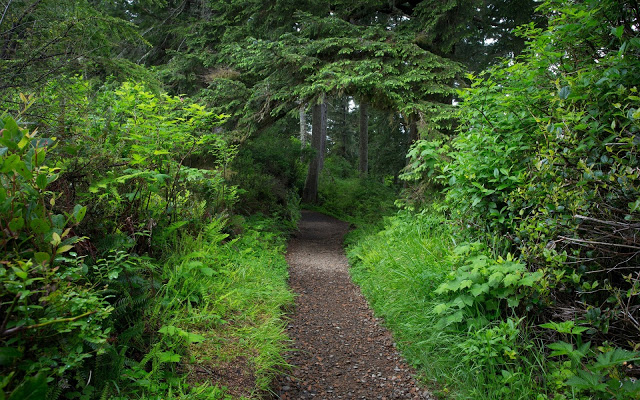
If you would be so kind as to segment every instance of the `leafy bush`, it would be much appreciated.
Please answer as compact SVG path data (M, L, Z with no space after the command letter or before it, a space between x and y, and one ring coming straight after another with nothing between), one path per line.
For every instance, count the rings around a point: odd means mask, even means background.
M301 191L306 171L305 166L300 160L302 154L300 140L290 137L291 128L287 125L287 121L281 121L274 126L247 140L240 147L238 155L232 163L229 177L231 182L241 188L241 192L238 197L237 210L243 214L261 213L280 216L285 220L295 220L295 210L299 202L299 197L297 193Z
M321 211L355 223L364 223L379 222L384 215L391 215L395 210L394 202L396 195L396 189L390 184L386 184L375 178L360 179L357 175L357 171L350 166L342 157L333 156L326 159L324 168L320 176L319 189L319 199Z
M513 259L498 264L487 257L476 258L452 273L451 281L440 286L440 293L452 296L439 307L453 327L466 316L497 316L494 310L500 309L500 319L525 317L526 322L544 344L556 343L557 336L530 323L537 321L581 325L583 336L595 344L584 348L576 362L553 369L552 376L559 382L553 390L559 397L575 395L598 398L635 396L629 382L637 367L627 359L635 357L640 337L636 315L640 287L638 234L640 183L638 151L640 126L638 86L640 73L640 36L634 2L598 1L566 2L551 0L539 7L549 18L549 29L519 28L519 34L529 38L528 48L521 58L507 61L468 79L472 86L459 92L461 125L454 139L417 143L410 152L411 160L405 178L444 186L447 210L459 225L473 231L483 242L495 244L491 250L499 255L514 254ZM498 291L498 302L528 301L506 313L506 307L494 307ZM606 367L595 367L598 358L614 357L617 361ZM511 280L491 281L491 275L499 271ZM547 358L540 358L547 366L556 364Z
M420 374L437 393L445 398L501 399L524 399L535 398L537 390L532 383L542 376L542 371L535 358L526 321L513 316L513 309L507 306L507 299L524 301L521 296L531 289L526 281L521 285L516 284L528 275L522 264L511 261L496 262L483 254L480 245L455 246L455 241L464 238L464 233L456 230L454 224L443 215L438 206L432 205L419 213L401 212L385 221L385 227L381 232L350 233L348 255L353 267L350 271L377 313L390 328L409 362L419 367ZM486 283L496 271L494 287ZM446 319L460 311L462 319Z
M77 204L69 213L55 213L53 209L59 194L46 189L58 178L59 168L51 166L47 156L56 141L39 137L34 133L21 128L11 117L5 116L0 123L0 183L0 224L3 234L0 243L0 250L5 257L0 268L2 319L0 327L0 363L3 379L0 383L1 394L11 399L23 399L30 395L42 398L46 392L58 390L52 382L57 381L62 385L73 385L80 381L77 370L87 359L103 353L110 329L105 322L113 310L101 289L89 278L88 267L73 250L74 246L83 239L72 234L74 227L81 222L87 209Z
M237 197L237 189L226 182L225 173L237 150L214 128L224 119L224 115L215 115L191 100L148 91L141 85L126 82L120 85L105 84L94 98L87 97L87 85L77 77L67 89L91 105L83 114L68 112L60 147L55 152L62 171L56 189L64 193L63 199L79 199L89 204L87 219L91 228L84 231L93 237L124 234L132 241L137 251L149 251L155 241L157 246L166 241L166 235L180 227L187 225L197 231L200 218L231 209ZM59 94L43 92L44 100L55 103ZM163 227L170 228L160 235Z
M542 271L529 272L526 266L516 261L509 255L505 261L501 258L495 261L483 254L477 254L477 244L456 247L454 254L458 256L463 256L464 264L458 267L448 275L448 279L438 287L435 293L451 299L438 305L433 310L439 314L449 314L441 321L445 326L465 321L468 328L472 328L478 324L484 325L491 320L497 320L506 317L506 310L511 309L513 313L516 308L520 306L527 311L540 304L539 297L540 283L544 277ZM468 254L475 251L475 255Z

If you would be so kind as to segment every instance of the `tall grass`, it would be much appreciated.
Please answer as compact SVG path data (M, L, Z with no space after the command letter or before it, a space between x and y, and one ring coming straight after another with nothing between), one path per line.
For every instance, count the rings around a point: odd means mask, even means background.
M352 232L347 239L352 276L370 302L376 313L392 331L407 360L417 368L422 379L436 394L445 398L468 399L517 399L534 398L534 378L526 373L537 370L525 345L528 340L520 325L485 321L485 325L468 328L463 325L444 327L441 322L442 316L433 310L443 302L443 295L436 294L436 289L461 262L453 250L464 238L442 213L431 207L417 214L401 211L398 215L385 220L385 228L379 232L362 229ZM492 359L491 354L502 351L509 346L517 350L519 359L516 366L505 367Z
M257 216L249 219L244 225L244 232L231 240L224 232L225 220L213 219L198 236L185 235L174 238L176 251L164 264L160 278L163 284L158 286L156 297L146 316L146 330L151 336L151 348L141 361L124 368L123 375L134 378L126 387L121 398L170 399L196 399L261 398L269 389L273 378L286 363L283 357L287 350L288 339L285 333L285 310L293 301L293 294L287 287L288 272L284 254L284 235L277 231L275 220Z

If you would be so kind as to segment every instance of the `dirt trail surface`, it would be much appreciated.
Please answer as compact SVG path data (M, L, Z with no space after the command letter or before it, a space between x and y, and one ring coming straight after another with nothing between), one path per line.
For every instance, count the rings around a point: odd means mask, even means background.
M412 371L397 351L390 334L374 316L358 287L353 284L348 273L348 263L342 248L343 236L348 230L348 223L315 212L303 211L298 232L290 242L287 253L287 260L290 266L290 285L297 294L296 308L287 331L294 342L294 351L288 361L295 367L288 376L282 376L274 389L280 400L319 399L386 399L433 399L424 388L420 388L412 377Z

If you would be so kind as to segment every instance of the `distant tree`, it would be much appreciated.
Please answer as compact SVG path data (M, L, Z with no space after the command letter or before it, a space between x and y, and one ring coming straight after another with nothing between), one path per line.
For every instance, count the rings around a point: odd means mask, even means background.
M360 104L359 134L359 167L358 169L360 177L366 177L368 173L368 161L369 153L368 149L369 141L369 118L368 103L366 99L363 99Z
M125 20L105 14L101 8L88 1L76 0L15 0L4 2L0 10L0 93L7 94L7 89L25 90L42 87L48 81L62 74L81 74L85 76L104 76L126 72L130 74L145 73L133 63L117 54L122 43L126 41L141 41L134 25Z
M539 0L477 0L472 10L473 14L467 20L465 30L467 34L456 44L453 54L455 59L460 61L475 71L479 71L503 58L512 58L520 54L525 49L526 37L515 34L515 28L531 23L540 28L544 28L546 24L546 17L541 13L537 13L536 9L543 3Z
M311 148L315 151L309 165L308 172L303 192L302 201L309 203L317 203L319 175L323 165L324 159L324 150L326 145L327 121L327 104L323 95L312 107L313 112Z

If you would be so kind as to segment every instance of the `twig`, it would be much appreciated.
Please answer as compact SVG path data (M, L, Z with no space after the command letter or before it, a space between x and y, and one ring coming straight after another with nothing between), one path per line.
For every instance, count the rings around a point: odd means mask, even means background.
M615 221L608 221L600 220L595 218L579 215L574 215L574 218L591 221L600 223L606 225L617 226L626 227L624 228L636 227L640 228L640 224L633 224L623 223Z
M18 292L14 298L14 300L11 305L6 312L6 314L1 326L0 327L0 332L4 331L8 322L10 315L18 300L20 298L20 294Z
M636 246L622 244L610 243L594 241L584 240L580 239L570 238L563 236L559 236L560 239L564 239L564 240L576 243L581 243L595 245L613 246L627 248L640 251L640 247Z
M0 25L1 25L4 19L9 7L13 1L14 0L9 0L6 6L1 18L0 19Z
M20 326L5 330L0 333L0 337L9 336L24 330L40 328L49 325L57 323L71 322L85 317L96 313L97 311L94 310L75 317L66 318L49 321L43 323L26 326Z

